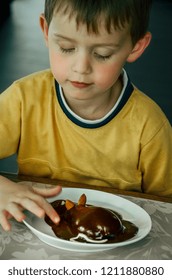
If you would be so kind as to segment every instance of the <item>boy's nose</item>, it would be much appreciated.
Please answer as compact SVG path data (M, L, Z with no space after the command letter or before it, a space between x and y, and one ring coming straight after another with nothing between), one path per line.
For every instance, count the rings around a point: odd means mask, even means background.
M75 60L73 62L72 69L73 71L78 73L81 74L90 74L91 70L91 63L89 55L85 54L86 53L82 53L80 54L79 54L75 56Z

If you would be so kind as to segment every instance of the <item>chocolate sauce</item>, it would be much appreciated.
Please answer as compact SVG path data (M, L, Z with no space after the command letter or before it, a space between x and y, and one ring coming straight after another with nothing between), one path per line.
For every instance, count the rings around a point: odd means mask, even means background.
M120 214L112 210L101 207L90 205L79 205L75 204L74 208L67 210L65 204L66 200L57 200L52 203L53 207L57 212L60 216L60 223L57 225L52 222L47 215L45 218L46 223L50 225L56 236L63 239L68 240L74 239L78 242L95 243L99 242L104 243L112 243L121 242L129 239L135 236L138 232L138 228L132 223L128 221L124 220ZM83 238L83 235L88 238Z

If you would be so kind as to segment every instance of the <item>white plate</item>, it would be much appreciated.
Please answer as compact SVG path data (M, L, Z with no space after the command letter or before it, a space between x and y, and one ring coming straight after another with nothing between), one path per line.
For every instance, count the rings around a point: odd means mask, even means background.
M107 250L121 246L129 245L138 241L144 238L148 234L150 230L152 225L150 217L146 211L137 205L133 203L128 200L112 194L95 190L74 188L63 188L61 193L62 194L47 200L51 202L58 199L69 199L75 202L77 202L80 196L84 193L87 197L87 203L92 205L105 207L116 211L122 215L123 219L127 220L135 224L139 228L137 235L130 239L125 241L116 243L96 244L73 242L61 239L56 237L50 226L42 219L38 218L30 212L26 212L26 218L24 222L27 227L41 240L47 244L59 248L72 251L85 252L94 252L98 251Z

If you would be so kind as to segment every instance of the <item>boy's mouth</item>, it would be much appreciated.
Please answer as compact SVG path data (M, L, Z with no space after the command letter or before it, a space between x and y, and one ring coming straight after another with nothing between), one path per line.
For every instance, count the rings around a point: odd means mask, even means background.
M83 88L89 87L91 84L87 83L84 83L75 81L71 81L71 83L74 87L82 89Z

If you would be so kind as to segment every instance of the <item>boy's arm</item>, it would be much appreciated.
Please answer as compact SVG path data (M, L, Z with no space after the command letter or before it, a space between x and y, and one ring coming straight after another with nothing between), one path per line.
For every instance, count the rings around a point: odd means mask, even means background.
M141 171L143 180L142 181L142 188L143 192L157 195L162 196L172 196L172 128L168 121L165 124L158 132L146 145L142 147L140 157L140 163L139 168Z
M50 204L46 200L44 197L51 197L56 195L61 192L61 187L57 186L52 188L41 188L33 187L15 183L9 180L4 177L0 176L0 223L5 230L10 230L11 226L8 218L14 217L17 221L22 222L25 218L23 211L25 208L40 218L47 214L54 223L58 223L60 219L59 220L59 216Z
M0 95L0 159L2 159L8 157L17 152L18 147L20 139L21 129L21 108L20 93L16 85L17 84L12 84L11 86L2 93Z

